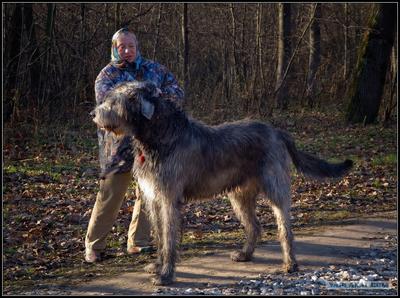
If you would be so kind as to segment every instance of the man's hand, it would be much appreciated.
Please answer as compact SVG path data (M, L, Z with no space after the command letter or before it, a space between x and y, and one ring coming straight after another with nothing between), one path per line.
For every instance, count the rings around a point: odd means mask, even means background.
M118 146L116 152L113 153L110 161L106 163L105 168L100 174L100 179L106 179L109 175L129 172L132 168L134 160L134 152L131 137L124 137Z
M153 97L159 97L163 95L163 94L161 90L162 89L156 88L156 95Z

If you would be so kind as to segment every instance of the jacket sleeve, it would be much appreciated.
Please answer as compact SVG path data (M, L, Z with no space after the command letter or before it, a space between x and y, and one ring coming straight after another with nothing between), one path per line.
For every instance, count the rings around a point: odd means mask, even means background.
M133 163L133 155L131 145L131 137L117 138L112 132L108 132L104 130L99 129L97 130L99 145L99 154L100 166L103 174L116 168L116 164L120 165L117 172L120 173L127 172L131 170ZM113 81L109 77L106 71L102 70L96 79L95 84L95 88L96 104L98 105L104 102L105 96L115 85Z
M184 100L184 92L182 88L179 85L176 79L173 74L164 67L163 66L163 71L165 72L163 81L162 82L161 86L161 90L163 94L163 97L166 98L170 99L176 102L179 106L183 106Z
M104 102L104 98L108 91L109 91L113 88L115 84L113 82L109 77L105 70L102 70L95 80L95 90L96 104L99 105Z

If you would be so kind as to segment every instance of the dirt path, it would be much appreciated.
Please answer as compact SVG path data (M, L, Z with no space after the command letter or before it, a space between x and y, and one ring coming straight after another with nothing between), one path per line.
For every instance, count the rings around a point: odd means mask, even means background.
M323 267L346 265L351 265L356 262L355 256L366 254L372 248L382 246L389 235L397 235L397 219L390 219L389 217L383 218L373 218L353 220L341 226L326 226L308 235L297 233L295 240L298 261L301 271L310 271ZM282 262L280 244L276 241L261 245L256 248L253 261L246 263L233 263L229 257L231 250L219 251L209 251L207 254L180 262L177 266L176 283L171 286L175 288L200 288L210 286L210 284L221 284L228 285L236 283L241 280L255 278L260 274L281 272L281 266ZM152 286L149 280L150 275L143 272L124 273L117 277L109 278L102 278L83 284L72 286L68 290L69 294L76 295L109 295L113 294L128 295L150 295L156 292L158 287Z

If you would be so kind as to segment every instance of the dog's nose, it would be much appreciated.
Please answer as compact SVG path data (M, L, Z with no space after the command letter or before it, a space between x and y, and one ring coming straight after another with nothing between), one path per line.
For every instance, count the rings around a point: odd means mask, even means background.
M95 109L93 110L89 113L90 116L95 117L96 111L95 113Z

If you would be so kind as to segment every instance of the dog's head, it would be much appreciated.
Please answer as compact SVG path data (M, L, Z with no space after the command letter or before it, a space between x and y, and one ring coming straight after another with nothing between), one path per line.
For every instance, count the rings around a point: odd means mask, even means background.
M118 85L108 93L106 94L104 102L96 107L90 114L94 116L93 120L99 128L114 132L116 134L131 135L133 134L132 125L134 121L142 121L151 120L153 116L155 107L152 99L160 96L160 90L151 82L147 81L143 82L135 81L125 82Z

